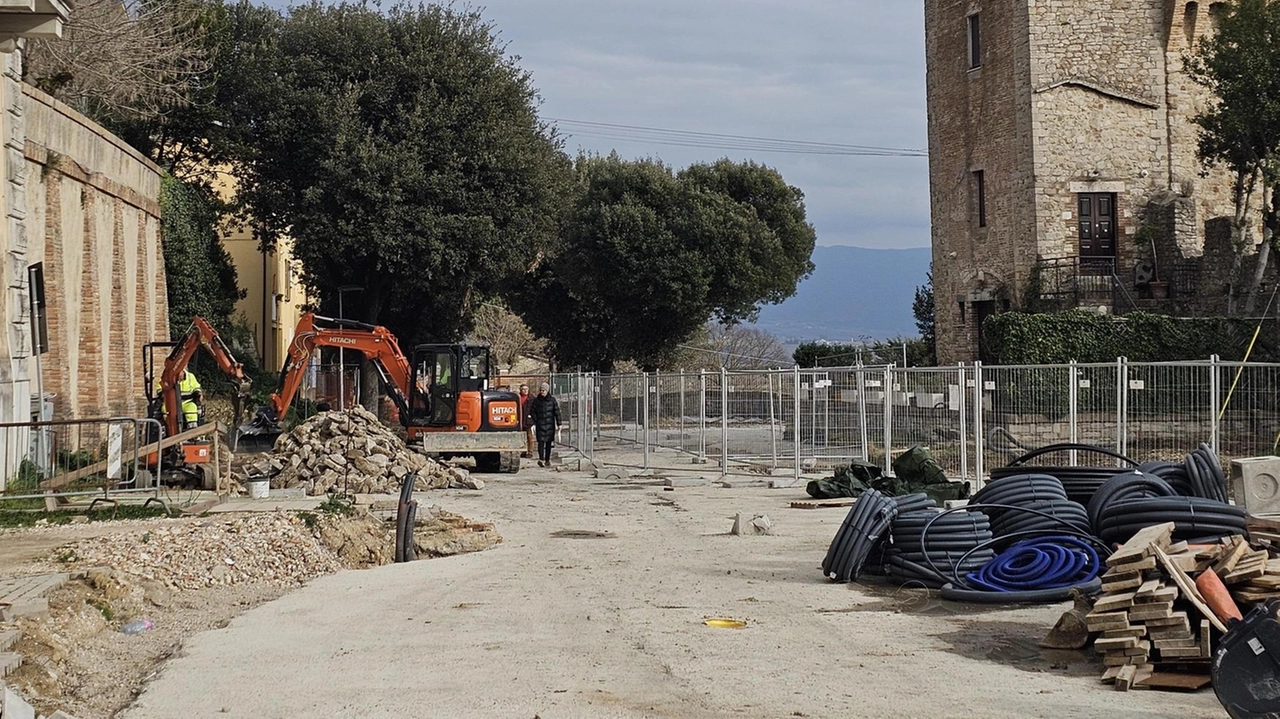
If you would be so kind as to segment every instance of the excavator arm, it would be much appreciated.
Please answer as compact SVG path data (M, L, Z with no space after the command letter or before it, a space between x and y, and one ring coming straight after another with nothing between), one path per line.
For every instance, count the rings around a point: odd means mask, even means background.
M197 351L203 348L215 361L221 371L231 378L236 388L236 413L239 414L239 405L248 394L251 382L244 373L242 364L236 360L216 330L203 318L195 317L186 333L173 347L165 360L161 374L158 397L165 407L165 432L171 436L179 432L182 402L178 388L178 382ZM153 386L153 378L147 377L146 392L151 393Z
M279 423L283 419L302 384L310 359L315 351L323 347L340 348L362 353L376 368L386 391L396 405L403 423L409 416L408 398L411 370L409 361L402 352L394 335L384 327L357 322L323 317L307 312L299 322L284 365L277 390L252 421L240 428L237 446L247 436L270 437L272 441L281 431Z

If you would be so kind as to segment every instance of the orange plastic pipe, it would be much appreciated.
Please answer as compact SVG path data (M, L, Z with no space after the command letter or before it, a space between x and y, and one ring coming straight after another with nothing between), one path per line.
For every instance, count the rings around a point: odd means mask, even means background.
M1209 568L1200 574L1195 581L1206 605L1213 611L1215 615L1225 623L1230 619L1240 620L1243 618L1241 613L1226 587L1213 569Z

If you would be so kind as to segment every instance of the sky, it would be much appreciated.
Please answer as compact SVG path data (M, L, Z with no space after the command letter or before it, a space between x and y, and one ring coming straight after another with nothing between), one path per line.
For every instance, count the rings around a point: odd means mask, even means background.
M545 118L733 135L924 150L927 145L924 76L923 3L900 0L648 0L638 3L609 0L491 0L477 4L533 77L542 99L541 114ZM924 157L872 157L793 154L666 145L632 139L614 139L584 134L582 125L564 123L567 151L617 152L626 157L654 156L677 168L726 156L735 160L752 159L780 170L785 180L805 193L808 216L817 231L819 245L852 245L876 248L929 246L928 163Z

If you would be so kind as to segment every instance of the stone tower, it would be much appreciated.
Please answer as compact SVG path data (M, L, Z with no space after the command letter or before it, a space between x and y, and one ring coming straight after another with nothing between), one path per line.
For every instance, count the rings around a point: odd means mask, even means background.
M1081 304L1111 308L1113 292L1147 310L1188 312L1186 286L1178 304L1151 287L1169 279L1175 268L1196 268L1205 253L1205 224L1231 213L1230 182L1221 171L1203 177L1196 157L1197 133L1192 121L1207 97L1184 73L1184 54L1212 30L1223 5L1183 0L925 0L933 268L940 363L978 359L982 319L1025 298L1033 275L1056 288L1069 287ZM1202 295L1211 288L1199 286L1188 291Z

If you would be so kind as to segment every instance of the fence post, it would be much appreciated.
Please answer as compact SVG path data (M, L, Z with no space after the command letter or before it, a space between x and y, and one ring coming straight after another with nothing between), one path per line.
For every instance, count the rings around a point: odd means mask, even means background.
M661 385L660 370L655 370L653 374L653 389L650 391L654 399L653 424L653 444L660 449L663 445L661 434L661 421L662 417L661 394Z
M1073 444L1078 443L1078 404L1079 370L1076 360L1071 360L1069 366L1069 442ZM1070 450L1070 463L1074 466L1078 463L1077 450Z
M698 454L701 464L705 464L707 460L706 445L706 438L705 434L706 426L706 370L701 368L699 371L700 398L699 403L699 447Z
M679 374L680 414L679 422L680 444L679 450L683 451L687 451L685 445L686 434L685 429L686 401L686 379L684 371L682 369Z
M983 389L984 383L981 361L975 361L973 382L974 388L974 409L975 463L975 484L977 488L981 488L985 480L985 438L983 432Z
M778 465L778 444L776 420L776 415L774 407L774 398L772 393L774 372L767 370L766 376L768 387L767 393L769 408L769 423L771 442L771 468L776 469ZM779 377L779 383L781 386L781 377Z
M801 406L801 378L799 365L793 365L793 425L794 465L797 481L799 481L801 474L801 424L800 420ZM781 376L779 383L781 395Z
M861 459L865 462L869 462L869 435L867 422L866 401L866 392L865 375L860 360L856 370L856 377L858 397L859 427L861 454Z
M1209 367L1209 399L1210 425L1210 445L1215 455L1219 454L1219 449L1221 426L1221 393L1219 355L1211 355Z
M959 363L957 368L958 374L957 394L959 417L959 429L961 456L961 480L969 480L969 466L967 429L965 379L965 368L963 363Z
M884 421L884 448L885 454L883 466L885 474L891 474L892 470L891 462L892 432L892 412L893 388L892 365L885 367L883 374L883 386L885 399L883 407Z
M727 475L729 466L728 412L729 392L727 368L721 366L721 465L722 475Z
M643 387L642 391L643 417L642 423L643 441L643 468L648 469L649 465L650 443L649 420L649 377L648 373L642 373L641 378Z
M1128 385L1127 380L1128 370L1126 358L1120 356L1117 360L1117 428L1116 451L1122 455L1126 455L1127 441L1127 421Z

